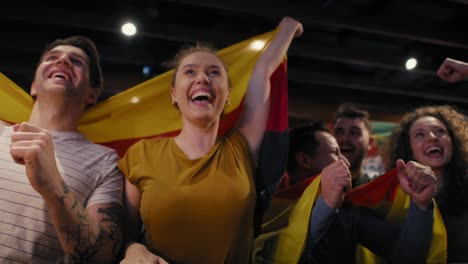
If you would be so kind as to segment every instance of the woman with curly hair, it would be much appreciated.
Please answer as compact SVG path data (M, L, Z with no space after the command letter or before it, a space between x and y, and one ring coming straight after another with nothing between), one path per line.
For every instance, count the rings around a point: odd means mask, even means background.
M408 161L413 160L432 168L438 181L438 192L435 199L440 210L447 232L447 262L468 262L468 252L465 247L468 237L468 230L465 226L468 220L468 136L467 119L462 113L450 106L433 106L421 107L405 115L395 129L392 140L392 147L391 164L395 164L397 159Z

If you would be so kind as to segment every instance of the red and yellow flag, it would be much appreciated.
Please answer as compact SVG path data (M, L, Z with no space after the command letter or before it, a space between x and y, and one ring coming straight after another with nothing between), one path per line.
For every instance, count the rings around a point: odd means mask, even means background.
M125 91L109 98L86 110L79 122L79 130L91 141L114 148L122 157L131 145L143 138L148 138L177 135L181 128L180 112L171 104L170 92L173 69ZM287 73L286 60L284 60L270 78L271 86L270 113L264 137L259 152L259 161L256 173L257 206L255 218L255 223L257 234L261 221L262 213L269 203L271 190L275 188L286 168L288 148L288 120ZM271 42L277 31L271 31L220 50L218 54L227 66L232 83L230 94L230 105L226 108L224 117L221 121L219 133L223 134L230 130L237 122L242 111L242 104L255 63ZM0 72L0 120L12 123L18 123L28 120L33 104L33 98Z
M140 139L145 138L177 134L181 127L180 115L177 109L171 104L170 89L173 69L147 81L109 98L86 110L79 122L79 130L93 142L110 146L117 149L121 156L129 146ZM221 123L220 133L224 133L235 125L242 110L242 103L252 71L256 61L269 44L276 32L272 31L222 49L218 53L228 67L233 86L230 95L230 104L226 109L226 114ZM33 104L33 98L5 76L0 73L0 120L12 123L16 123L28 120ZM287 93L286 64L283 62L272 77L272 113L277 118L271 118L267 129L271 131L285 131L287 127Z
M264 231L256 241L256 252L260 252L260 259L265 258L272 263L297 263L304 249L308 228L309 218L320 191L320 176L314 178L298 200L296 193L282 193L281 197L277 197L273 200L272 205L282 209L274 216L269 216L269 222L264 224ZM406 216L409 205L409 196L405 194L399 186L398 177L395 168L369 183L352 190L345 197L345 203L370 208L383 218L393 224L398 225L402 224ZM447 252L446 231L441 215L435 204L433 230L433 237L427 263L446 263ZM356 263L379 263L383 261L360 245L356 254ZM284 200L291 197L289 203Z

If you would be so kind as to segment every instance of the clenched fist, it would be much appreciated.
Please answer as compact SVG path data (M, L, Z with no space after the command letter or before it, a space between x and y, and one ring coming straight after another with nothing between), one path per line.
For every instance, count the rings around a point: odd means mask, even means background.
M51 195L60 189L62 183L62 179L57 167L55 157L54 148L51 135L45 130L28 123L15 124L13 127L14 132L11 138L10 153L14 161L25 166L26 174L32 187L39 193L42 195Z
M413 201L419 208L423 209L427 209L431 204L432 200L435 196L437 191L437 179L434 174L434 173L430 167L421 164L413 161L410 161L406 163L403 160L399 159L396 164L397 172L401 188L409 195L410 195Z
M335 209L341 207L344 200L345 193L352 189L351 176L349 169L350 164L346 158L342 157L338 160L337 160L323 169L321 176L321 194L324 200L330 208Z

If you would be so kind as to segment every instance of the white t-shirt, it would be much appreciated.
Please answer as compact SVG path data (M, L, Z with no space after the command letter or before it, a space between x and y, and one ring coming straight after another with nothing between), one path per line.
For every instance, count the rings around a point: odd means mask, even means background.
M64 255L54 228L49 217L48 210L42 198L31 186L25 173L25 167L14 162L10 154L9 148L13 131L11 127L0 123L0 263L53 263L60 262ZM113 203L122 205L123 177L116 165L119 157L112 149L92 143L81 134L76 132L52 132L58 170L71 191L84 207L99 203Z

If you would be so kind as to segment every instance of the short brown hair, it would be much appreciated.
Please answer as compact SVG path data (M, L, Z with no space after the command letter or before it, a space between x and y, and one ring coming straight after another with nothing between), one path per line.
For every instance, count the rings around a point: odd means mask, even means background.
M338 119L343 117L353 119L359 119L363 121L365 125L369 132L372 132L372 128L370 124L370 119L369 112L365 110L360 109L353 104L351 103L344 103L340 105L335 114L334 120L333 124L335 125Z
M102 89L103 85L103 81L102 70L101 70L99 54L95 45L93 41L86 37L82 36L73 36L63 39L57 39L47 45L43 51L40 58L39 63L42 62L43 56L48 52L54 48L61 45L72 46L76 47L84 51L88 57L89 61L89 69L90 83L91 87L95 88Z

